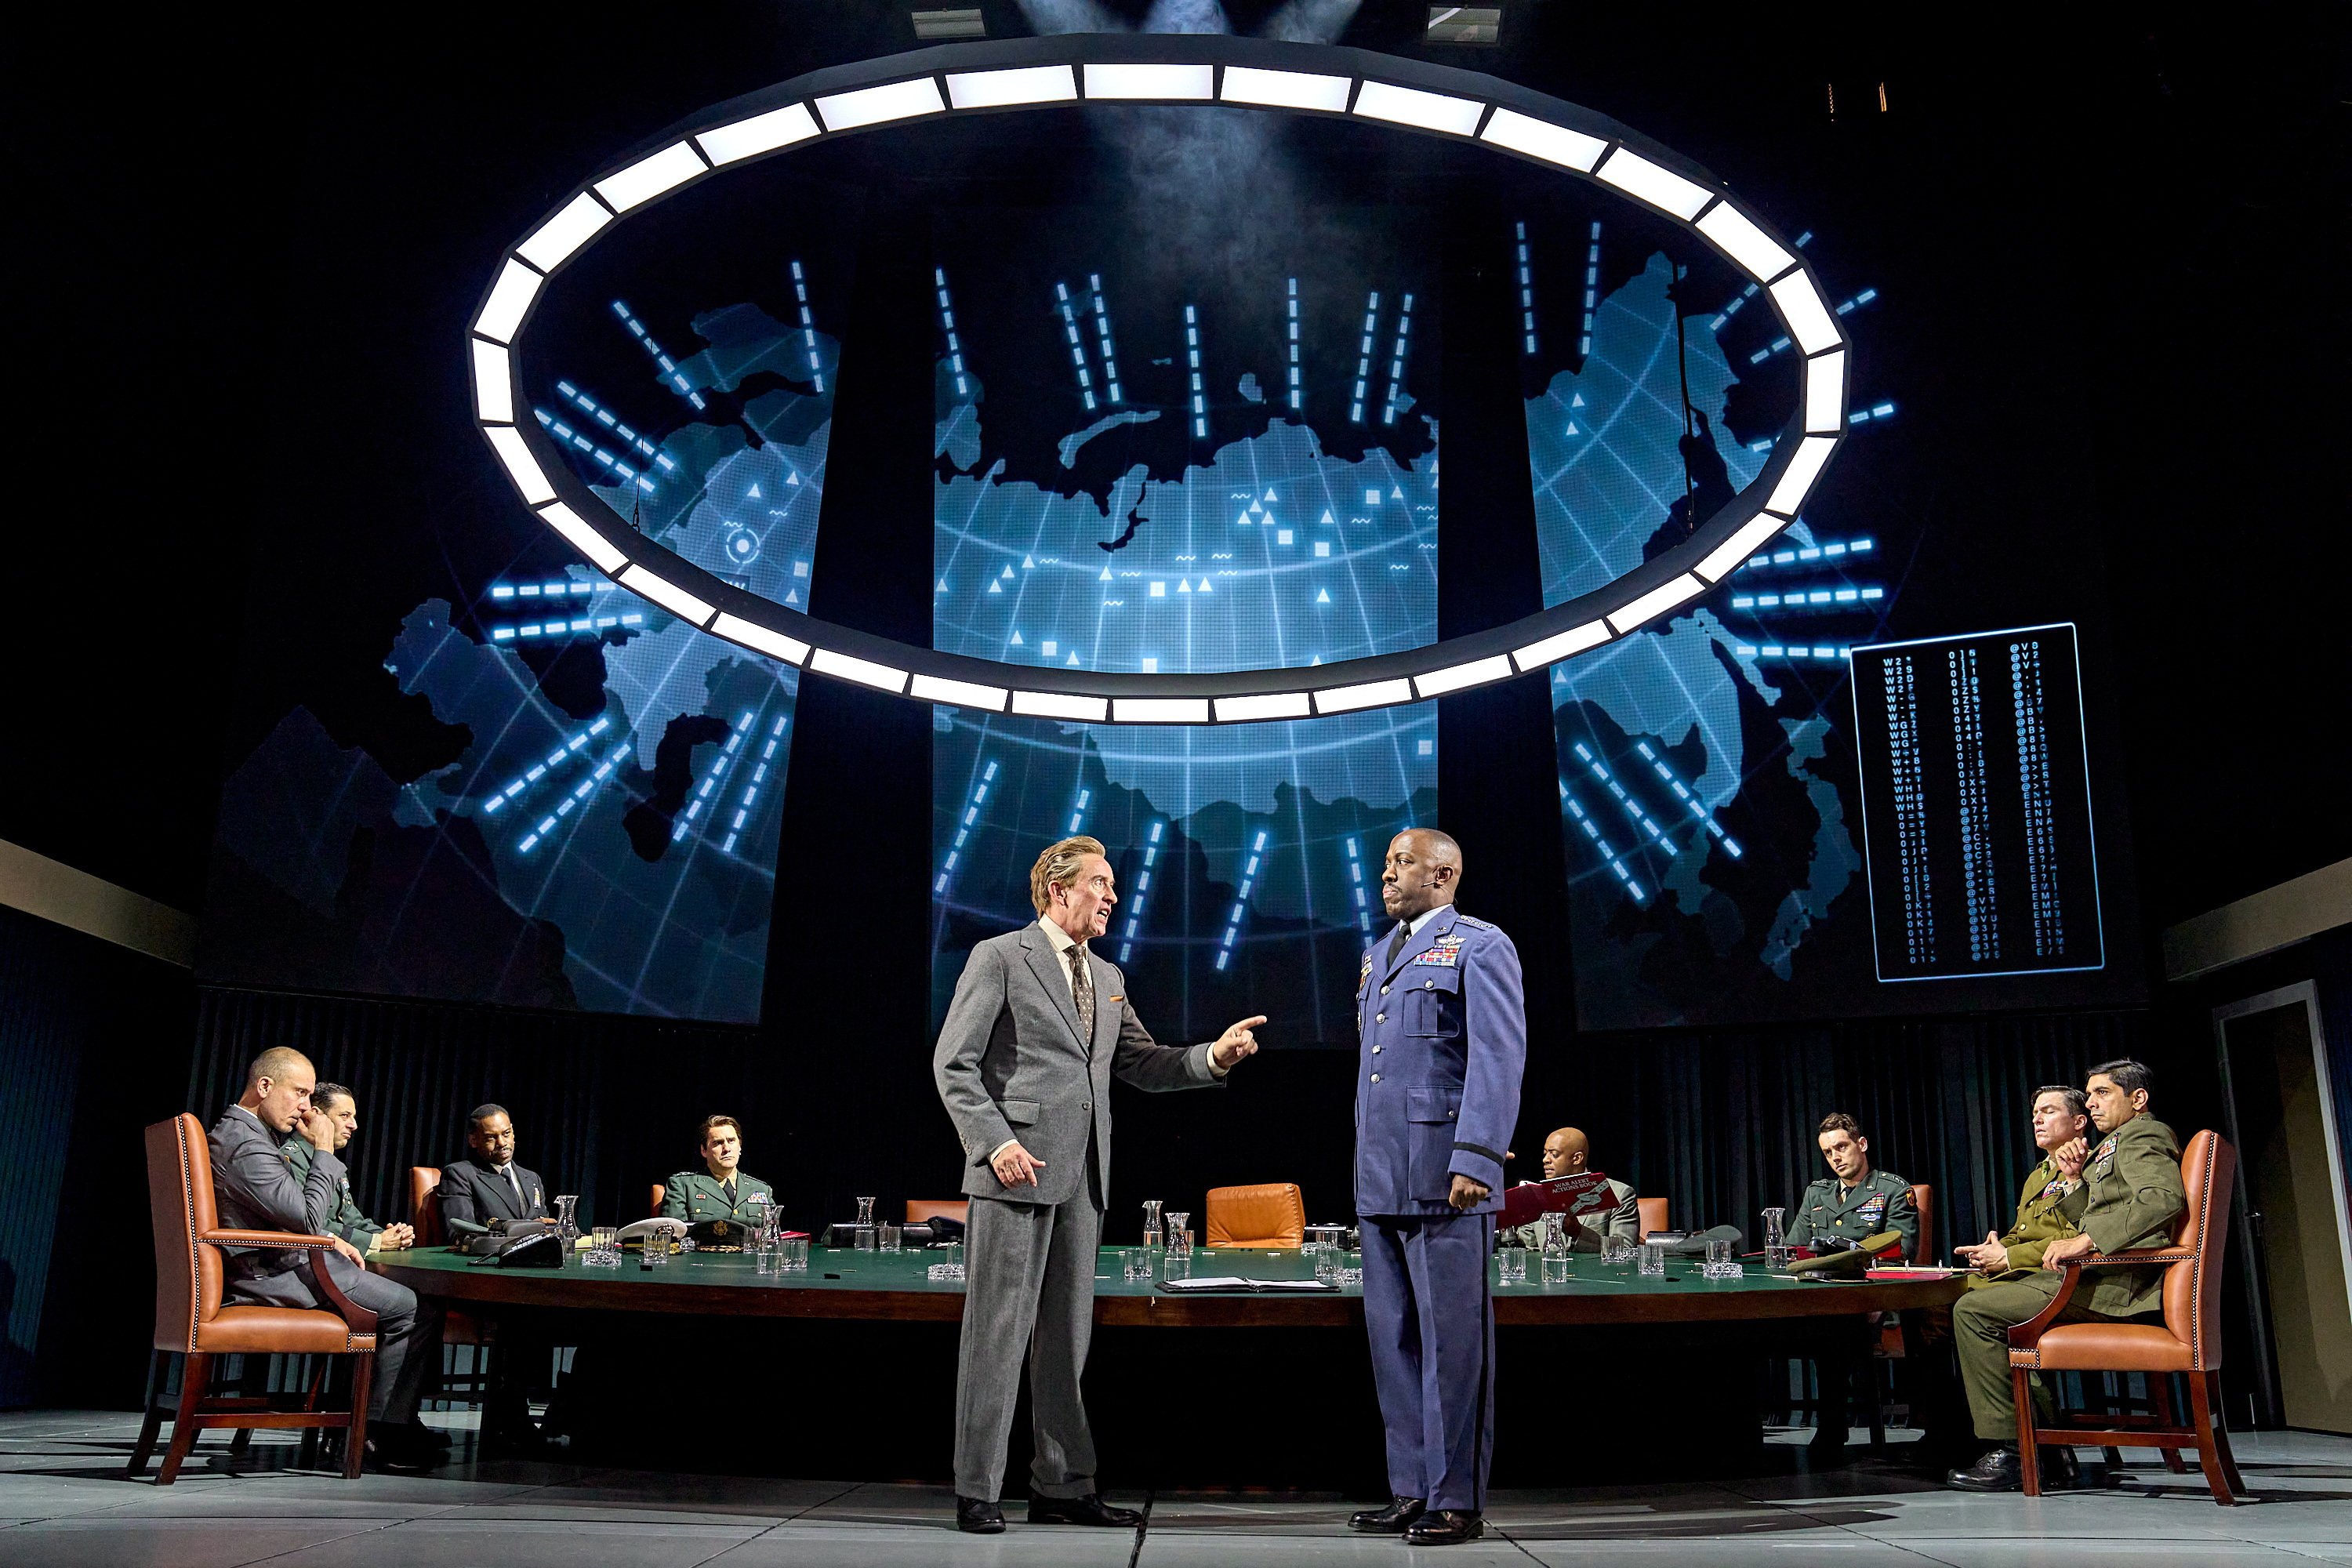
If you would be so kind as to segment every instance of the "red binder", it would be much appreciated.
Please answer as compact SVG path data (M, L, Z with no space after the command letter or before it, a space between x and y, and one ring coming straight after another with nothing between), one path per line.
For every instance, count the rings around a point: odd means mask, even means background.
M1550 1181L1521 1184L1506 1191L1498 1224L1503 1226L1516 1226L1537 1223L1545 1213L1560 1212L1576 1217L1612 1206L1614 1202L1604 1173L1588 1171Z

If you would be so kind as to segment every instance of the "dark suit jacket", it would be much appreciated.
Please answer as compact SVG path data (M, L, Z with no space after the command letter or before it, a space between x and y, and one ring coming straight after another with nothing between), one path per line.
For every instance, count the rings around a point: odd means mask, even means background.
M516 1163L512 1169L523 1194L520 1206L504 1177L494 1169L468 1158L444 1165L438 1196L444 1221L459 1220L485 1226L494 1219L522 1219L552 1218L555 1214L543 1180L536 1173Z
M345 1167L333 1153L315 1151L302 1176L296 1176L278 1136L242 1107L231 1106L210 1129L209 1142L217 1222L224 1228L326 1235ZM309 1254L292 1247L228 1248L227 1280L232 1295L238 1281L294 1269L305 1262Z

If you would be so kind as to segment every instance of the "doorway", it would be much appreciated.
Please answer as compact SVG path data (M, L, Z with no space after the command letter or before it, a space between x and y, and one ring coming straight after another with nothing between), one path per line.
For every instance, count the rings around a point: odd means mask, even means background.
M2232 1140L2240 1149L2242 1173L2236 1217L2256 1347L2257 1376L2270 1384L2263 1401L2286 1426L2352 1435L2352 1214L2348 1214L2342 1129L2337 1128L2315 985L2305 983L2218 1007L2212 1015Z

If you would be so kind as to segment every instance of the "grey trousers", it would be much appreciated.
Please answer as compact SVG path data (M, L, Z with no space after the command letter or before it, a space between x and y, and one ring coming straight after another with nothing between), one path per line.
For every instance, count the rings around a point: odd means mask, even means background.
M354 1304L378 1313L376 1357L369 1420L404 1426L416 1414L423 1376L438 1369L442 1317L437 1307L423 1304L409 1288L362 1268L337 1254L326 1258L333 1280ZM225 1294L231 1302L320 1309L325 1302L308 1276L313 1264L307 1259L294 1268L228 1280Z
M1034 1440L1031 1495L1072 1499L1095 1492L1096 1452L1078 1387L1092 1335L1094 1273L1102 1216L1087 1190L1066 1203L1051 1206L976 1197L971 1202L966 1249L968 1272L958 1382L954 1476L957 1494L992 1501L1000 1499L1024 1349L1028 1357Z

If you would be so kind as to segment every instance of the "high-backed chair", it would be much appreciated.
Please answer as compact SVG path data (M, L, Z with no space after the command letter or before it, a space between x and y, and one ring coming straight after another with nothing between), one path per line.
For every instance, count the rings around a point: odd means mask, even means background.
M1910 1193L1918 1220L1917 1238L1909 1260L1915 1267L1929 1267L1936 1263L1934 1208L1934 1187L1928 1184L1915 1183L1910 1184Z
M970 1203L968 1199L951 1200L908 1200L905 1205L905 1221L909 1224L919 1223L940 1217L949 1218L968 1225Z
M303 1233L226 1229L218 1226L207 1137L196 1117L184 1114L148 1127L145 1141L156 1273L156 1315L146 1411L126 1477L142 1473L166 1418L174 1426L157 1484L173 1483L200 1430L209 1427L344 1429L344 1474L352 1479L360 1476L376 1342L376 1314L347 1300L322 1266L310 1276L330 1305L325 1310L224 1303L226 1247L332 1251L331 1237ZM268 1397L212 1397L207 1393L215 1355L352 1355L350 1406L344 1410L320 1410L324 1376L315 1379L300 1408L280 1408ZM161 1401L163 1358L172 1352L185 1357L177 1409L167 1412Z
M445 1311L441 1342L444 1347L465 1345L474 1347L471 1373L441 1372L433 1381L426 1397L437 1400L479 1402L488 1396L489 1347L496 1342L493 1326L461 1310L453 1308ZM436 1195L442 1176L441 1168L421 1166L409 1168L410 1222L417 1248L449 1245Z
M1213 1248L1268 1248L1300 1247L1305 1228L1303 1195L1298 1184L1286 1183L1213 1188L1207 1192L1202 1221L1204 1245Z
M1879 1316L1878 1335L1873 1348L1874 1360L1869 1371L1869 1427L1873 1447L1884 1447L1887 1405L1893 1394L1891 1368L1883 1373L1878 1364L1906 1358L1910 1352L1903 1314L1888 1313ZM1919 1225L1916 1243L1906 1262L1920 1268L1936 1263L1933 1184L1915 1183L1908 1187Z
M651 1184L647 1217L659 1217L667 1194L666 1183L656 1182Z
M2018 1413L2018 1444L2027 1494L2039 1494L2038 1446L2045 1442L2079 1446L2157 1447L2170 1455L2193 1447L2216 1503L2231 1506L2242 1499L2245 1490L2222 1426L2219 1370L2223 1352L2220 1304L2222 1260L2237 1157L2233 1147L2208 1129L2191 1137L2182 1158L2185 1212L2173 1223L2170 1245L2066 1260L2061 1289L2039 1316L2010 1330L2010 1354ZM2029 1381L2032 1373L2066 1371L2143 1373L2151 1382L2177 1373L2186 1375L2193 1412L2188 1427L2175 1426L2165 1411L2144 1417L2085 1416L2059 1413L2057 1427L2036 1426ZM2088 1268L2118 1263L2162 1264L2161 1321L2057 1323Z
M1662 1197L1636 1197L1639 1216L1638 1226L1640 1235L1643 1237L1654 1231L1663 1231L1670 1228L1668 1199Z

